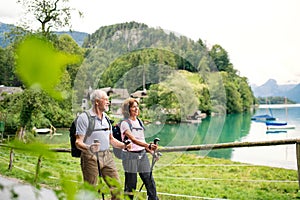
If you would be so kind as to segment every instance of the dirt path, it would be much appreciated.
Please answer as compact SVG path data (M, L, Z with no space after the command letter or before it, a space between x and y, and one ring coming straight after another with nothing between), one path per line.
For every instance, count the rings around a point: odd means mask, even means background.
M0 195L1 199L6 200L12 200L10 199L19 200L58 200L58 199L53 191L48 189L42 188L39 190L36 188L28 184L23 183L19 180L14 178L6 177L0 175L0 189Z

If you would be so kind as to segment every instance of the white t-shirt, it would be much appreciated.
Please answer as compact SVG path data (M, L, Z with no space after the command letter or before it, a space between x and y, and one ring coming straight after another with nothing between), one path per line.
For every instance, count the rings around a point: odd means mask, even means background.
M106 114L104 112L102 119L99 119L96 115L92 110L88 110L87 112L89 112L91 116L97 117L95 121L95 125L94 129L97 131L93 131L90 136L87 137L84 143L88 145L90 145L95 142L94 141L96 138L100 143L100 151L102 151L109 150L110 144L109 136L112 132L111 126L110 125L106 118ZM76 134L79 135L85 135L88 128L88 124L89 124L87 115L83 111L78 117L76 125ZM100 130L96 130L97 129L103 129L102 130ZM104 129L106 129L108 130L103 130Z
M144 130L142 126L140 124L138 120L139 119L134 120L128 119L131 123L132 125L131 130L127 121L126 120L122 121L120 128L122 135L122 137L123 141L125 136L124 133L127 130L131 131L132 135L138 140L146 143L145 139ZM133 143L132 144L131 142L132 146L130 151L140 151L145 149L145 147L140 146Z

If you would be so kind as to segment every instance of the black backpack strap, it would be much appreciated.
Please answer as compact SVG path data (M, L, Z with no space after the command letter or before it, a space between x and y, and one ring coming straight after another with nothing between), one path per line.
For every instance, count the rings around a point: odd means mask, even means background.
M91 116L91 115L89 111L85 111L83 112L87 115L88 119L88 125L87 129L83 142L85 142L87 137L91 135L93 133L91 132L98 131L105 131L110 130L111 126L111 124L109 119L105 114L106 119L107 119L109 124L109 128L95 129L95 126L96 116Z
M113 121L109 119L109 118L106 114L105 117L109 125L109 129L111 129Z
M129 119L125 118L127 119L123 119L123 121L126 121L129 125L131 132L133 128L131 123ZM145 130L145 128L142 121L138 118L137 119L138 121L141 127L141 128ZM135 128L138 130L139 130L139 128Z
M131 131L132 129L132 124L129 119L125 118L127 119L123 119L122 121L126 121L128 124Z
M95 127L95 116L91 116L90 112L88 111L84 111L86 114L88 118L88 126L86 134L86 136L90 136L93 131L94 131Z
M122 120L122 121L126 121L129 125L130 130L132 131L132 129L135 129L140 130L140 128L133 128L131 121L127 118ZM144 129L145 131L145 128L142 121L138 118L137 119L139 123L143 130ZM128 139L128 138L126 135L124 138L124 141Z
M130 120L129 122L129 119L125 120L130 124L130 128L132 132L132 129L139 130L145 130L145 128L142 122L138 117L137 119L138 121L141 127L142 128L132 127Z
M90 136L92 132L97 131L104 131L111 130L111 121L105 113L104 115L105 117L108 122L109 126L109 128L105 128L95 129L95 126L96 116L91 116L89 111L85 111L86 115L87 113L89 123L87 132L88 134L88 136Z
M130 130L131 132L132 130L132 124L129 119L126 118L124 119L120 122L120 126L123 121L124 121L128 123ZM125 135L123 142L129 139L128 138L128 137Z
M93 131L95 124L95 118L91 116L89 111L85 111L83 112L87 115L88 119L88 125L86 133L84 137L83 142L85 142L87 137L90 136Z
M138 117L137 119L141 127L145 130L145 128L143 123Z

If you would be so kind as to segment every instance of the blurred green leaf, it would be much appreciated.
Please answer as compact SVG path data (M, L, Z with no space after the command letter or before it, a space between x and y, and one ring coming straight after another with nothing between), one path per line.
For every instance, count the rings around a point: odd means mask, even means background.
M27 87L36 87L42 89L54 98L58 99L62 99L62 94L55 89L60 82L62 76L65 69L66 65L71 64L78 62L80 58L77 56L64 53L56 50L51 43L44 39L39 38L34 36L29 36L18 46L17 51L17 62L16 71L19 76Z
M49 146L39 142L24 143L18 140L15 140L9 144L9 146L20 151L26 152L26 153L37 156L38 155L42 155L45 157L55 157L55 152L51 151L49 147Z

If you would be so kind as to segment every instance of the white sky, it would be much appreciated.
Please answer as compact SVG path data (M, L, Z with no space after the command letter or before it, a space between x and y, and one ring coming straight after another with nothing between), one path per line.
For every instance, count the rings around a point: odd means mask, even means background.
M69 0L71 6L81 10L84 14L84 18L80 19L77 17L73 16L73 30L92 33L102 26L125 22L134 21L144 23L151 27L158 27L179 33L195 40L200 38L209 45L220 44L228 53L231 61L236 69L240 71L240 75L246 76L251 84L261 85L271 78L275 79L279 84L288 83L300 83L300 11L300 1L296 0L179 0L153 0L149 1L141 0L111 0L107 1L95 0ZM0 0L0 22L7 23L16 23L22 16L20 6L15 3L16 0Z

